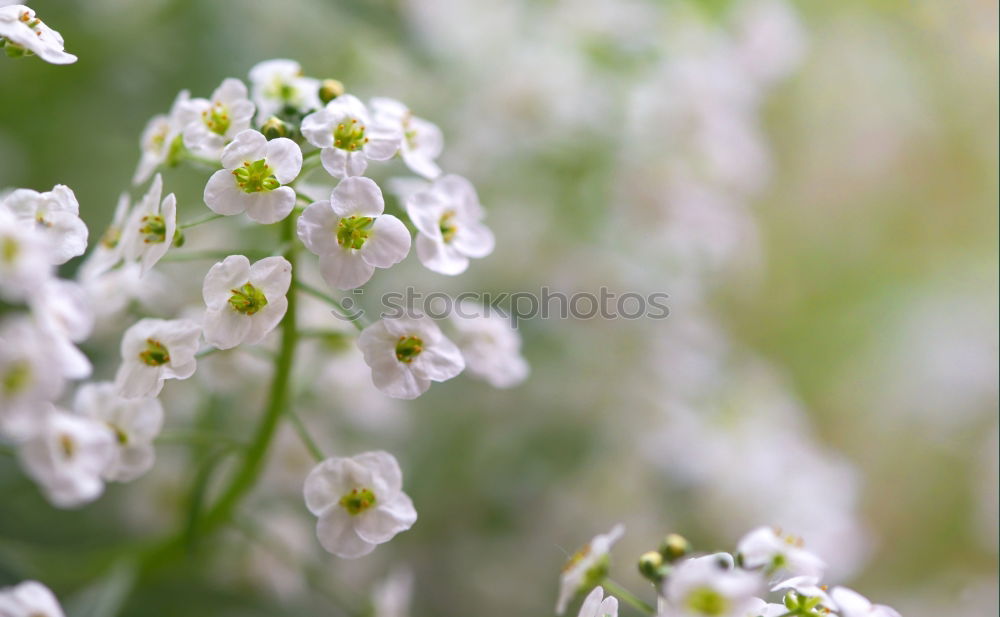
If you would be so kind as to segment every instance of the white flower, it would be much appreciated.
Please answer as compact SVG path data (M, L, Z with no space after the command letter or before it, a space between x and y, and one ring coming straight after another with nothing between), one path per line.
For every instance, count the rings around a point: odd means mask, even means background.
M122 363L117 371L115 383L121 396L130 399L155 396L159 393L165 379L187 379L196 371L196 355L201 328L197 323L189 320L164 320L147 318L137 322L125 332L121 345Z
M239 79L227 78L212 94L210 100L199 98L188 100L182 109L181 120L183 143L188 149L200 155L212 158L218 158L226 144L232 141L237 134L251 127L250 123L255 111L255 106L247 97L247 88Z
M866 598L860 594L848 588L842 587L835 587L830 593L831 598L837 612L842 617L901 617L895 609L884 605L874 605Z
M36 581L26 581L12 587L0 588L0 617L66 617L58 601L52 592L44 585Z
M322 109L305 117L301 125L301 132L309 143L321 149L321 162L328 173L337 178L362 175L366 169L368 160L389 160L399 150L402 137L399 129L381 121L372 119L363 103L352 95L346 94L333 99Z
M509 388L521 383L528 376L530 369L520 352L521 344L520 334L511 325L506 316L490 307L478 306L469 300L461 303L450 317L458 333L455 340L463 355L469 372L498 388Z
M77 61L77 57L64 51L64 40L60 33L54 30L37 18L33 10L21 4L0 6L0 39L6 39L6 46L15 49L19 49L36 54L44 61L55 64L69 64Z
M25 224L34 225L50 243L50 258L54 264L62 264L72 258L83 254L87 247L88 229L79 216L79 204L72 190L63 185L57 185L50 191L41 193L28 189L18 189L11 193L3 202L3 206L12 213Z
M117 320L132 302L136 302L147 311L152 311L161 306L162 302L169 299L166 289L166 278L160 273L154 270L143 275L141 266L137 263L127 262L118 267L94 276L85 270L80 272L80 282L90 299L90 306L94 311L98 325L106 326Z
M372 617L409 617L412 598L413 584L413 573L408 569L394 568L385 579L376 585L372 592Z
M383 195L375 182L366 177L349 177L341 181L333 191L329 201L318 201L308 206L298 220L298 236L310 251L318 255L321 274L331 287L344 290L359 287L370 279L376 267L387 268L403 260L409 252L411 240L409 232L399 219L391 215L383 215L384 207Z
M743 570L728 567L715 555L685 560L675 569L666 582L664 594L676 617L745 617L754 603L762 582L757 575Z
M832 602L826 592L826 587L819 584L819 578L815 576L809 576L805 575L787 579L776 584L770 590L774 592L789 590L793 591L799 596L811 598L819 598L822 605L827 606L832 606Z
M431 270L442 274L456 275L465 271L469 264L469 258L483 258L493 251L495 242L493 234L481 221L484 215L474 188L468 180L456 175L447 175L437 180L428 189L413 194L406 202L406 211L419 232L416 242L417 255L423 264Z
M74 411L78 414L104 424L110 428L115 438L112 454L102 475L106 481L127 482L133 480L146 473L153 465L155 458L153 441L160 431L163 420L163 408L158 399L150 398L128 400L120 397L114 384L110 382L87 383L78 389L74 401Z
M128 193L123 192L120 196L111 222L105 231L100 240L93 248L91 253L80 267L81 278L90 278L98 276L113 268L122 259L122 236L126 225L131 203Z
M59 508L73 508L94 500L100 496L104 487L102 475L114 453L114 437L112 431L102 423L89 418L74 415L58 409L53 409L45 415L41 431L20 447L18 452L24 470L41 488L50 502Z
M10 212L0 205L0 298L10 301L23 301L37 292L39 283L48 279L52 276L54 268L49 252L50 244L34 226L27 227Z
M157 173L148 191L132 212L126 225L122 237L122 248L124 257L129 260L138 260L143 274L153 267L166 253L172 244L177 227L176 200L173 192L161 200L162 186L162 177Z
M212 267L206 275L203 286L203 296L207 309L204 320L204 334L206 342L220 349L228 349L243 343L255 344L261 341L284 317L288 305L286 296L291 280L291 265L285 258L278 256L265 258L252 265L245 256L232 255Z
M417 516L411 500L402 490L402 474L396 459L388 452L374 451L347 458L333 458L323 461L310 472L305 481L304 494L307 508L319 518L317 536L324 549L340 557L355 558L368 554L379 544L386 542L415 523Z
M428 179L433 179L441 175L441 170L435 161L443 149L443 137L439 128L431 122L415 116L402 102L388 98L375 98L370 101L376 121L382 124L396 127L402 135L400 150L403 160L412 171Z
M791 576L803 576L822 577L826 566L820 558L803 548L801 539L787 534L780 534L771 527L763 526L751 531L740 540L737 550L742 557L742 564L748 569L763 568L766 575L771 576L777 573L782 573Z
M53 354L65 377L73 379L87 378L93 369L89 360L73 343L81 342L89 337L94 328L95 318L91 305L91 298L84 288L76 282L60 279L50 279L40 284L38 293L31 299L30 303L36 322L40 328L50 335L54 345Z
M47 402L54 400L61 394L66 378L61 370L52 370L57 356L56 343L48 333L39 328L27 317L5 319L0 328L0 433L15 440L23 440L38 432L48 410Z
M604 597L604 591L602 587L598 586L593 589L585 599L578 614L578 617L618 617L618 600L612 596Z
M183 90L176 97L168 114L155 116L149 121L144 129L140 139L141 156L132 180L133 184L137 186L143 183L150 177L157 167L177 155L183 144L181 133L184 110L190 96L188 90Z
M611 548L624 534L624 525L617 524L606 534L599 534L570 557L564 567L560 576L558 600L556 606L556 612L559 616L564 613L568 603L577 595L586 591L600 583L608 572L609 564L609 552Z
M222 151L221 160L224 169L214 172L204 189L204 202L214 213L226 215L233 215L245 212L254 221L264 224L275 223L287 217L294 207L296 197L293 188L284 185L295 179L302 167L302 153L295 141L285 138L279 138L269 141L258 131L248 129L236 135L233 141Z
M304 76L300 65L293 60L276 59L259 63L250 69L249 78L252 85L252 96L257 108L257 123L262 124L273 115L286 115L306 112L320 107L319 93L320 85L318 80Z
M414 399L427 390L432 381L443 382L459 374L466 367L461 353L455 345L443 335L437 325L427 317L420 316L415 318L389 318L380 320L365 328L358 337L357 344L372 372L372 381L379 390L394 398Z

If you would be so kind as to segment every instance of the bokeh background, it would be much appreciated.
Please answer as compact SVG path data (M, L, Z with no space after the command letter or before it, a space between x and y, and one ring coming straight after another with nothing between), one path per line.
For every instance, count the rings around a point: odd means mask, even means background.
M53 510L7 454L0 454L0 584L38 577L68 601L71 616L370 614L372 593L393 595L412 571L413 616L551 615L559 567L576 546L621 520L629 531L614 552L616 579L643 590L633 562L668 530L686 534L703 550L726 549L755 524L774 524L801 536L830 563L832 582L844 582L912 617L998 614L997 3L991 0L848 0L798 3L785 0L388 0L344 1L40 0L31 4L81 59L65 68L32 59L0 60L0 187L72 186L96 238L134 172L141 128L184 88L206 97L219 82L271 57L296 58L310 75L339 78L356 95L398 97L446 133L443 167L475 182L499 242L495 254L454 279L426 273L414 257L374 280L365 300L412 283L424 291L598 290L670 293L670 317L664 320L527 320L520 325L533 376L518 389L499 391L469 379L453 380L405 406L374 393L351 351L316 344L300 353L298 408L331 455L384 447L398 456L421 519L415 527L360 562L320 554L299 491L309 459L292 435L282 435L264 482L223 537L192 546L184 565L136 581L129 570L131 550L181 525L198 471L213 457L212 444L160 443L158 468L137 483L112 487L101 501L75 513ZM248 435L259 407L260 357L235 354L205 363L195 379L167 386L168 429L206 428ZM149 298L149 312L175 316L195 304L206 263L164 266L164 293ZM165 171L166 188L178 194L182 220L202 213L203 172ZM192 230L191 241L215 246L242 238L239 226ZM117 328L87 348L113 371ZM326 311L306 304L306 319L323 325Z

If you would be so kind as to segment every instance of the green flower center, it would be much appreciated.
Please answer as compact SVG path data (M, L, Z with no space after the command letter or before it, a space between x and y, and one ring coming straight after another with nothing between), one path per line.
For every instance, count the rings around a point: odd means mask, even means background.
M241 288L231 290L232 294L229 300L229 304L239 313L249 316L253 315L266 306L268 302L264 293L249 282L246 282Z
M24 389L30 382L32 373L30 365L27 361L22 360L13 362L8 368L0 382L3 392L7 395L15 395Z
M267 192L277 188L282 185L274 176L272 168L268 165L265 159L261 159L254 162L244 162L243 166L232 171L233 175L236 176L238 185L245 193Z
M688 595L686 604L689 609L698 614L712 617L727 614L729 607L729 602L727 598L714 589L707 587L702 587L694 590Z
M369 141L365 134L365 126L361 124L355 119L350 119L337 125L333 133L335 147L349 151L355 151L360 149Z
M168 349L160 342L150 337L146 342L146 349L139 353L139 359L148 366L162 366L170 361L170 357Z
M108 249L114 249L118 245L121 238L121 229L116 226L111 226L107 228L100 241L101 245ZM165 225L164 227L164 234L165 232Z
M76 444L70 436L62 433L59 437L59 446L64 456L68 459L74 456L76 449Z
M343 248L360 249L370 235L374 220L372 217L350 216L341 219L338 223L336 233L338 242Z
M414 336L401 336L395 347L395 354L398 361L409 364L423 351L423 340Z
M166 224L164 218L159 215L148 215L141 218L143 225L139 228L139 232L144 236L144 243L151 244L156 244L165 242L166 238Z
M111 429L115 436L117 441L120 445L124 445L128 443L128 434L120 427L114 423L108 422L107 426Z
M453 211L449 211L443 214L439 222L439 228L445 243L450 243L457 231L457 227L454 222L455 212Z
M220 102L215 102L210 109L202 112L202 121L209 130L219 135L225 135L230 126L230 120L227 107Z
M373 491L367 488L355 488L343 496L339 501L339 505L345 509L352 516L357 515L373 506L376 501L376 497Z
M17 241L13 237L5 236L0 241L0 256L4 263L13 263L19 254L20 252L20 247Z

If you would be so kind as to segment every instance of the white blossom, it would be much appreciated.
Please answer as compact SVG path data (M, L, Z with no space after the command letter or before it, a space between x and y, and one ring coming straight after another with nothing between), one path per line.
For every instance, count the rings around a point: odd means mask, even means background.
M441 131L435 124L413 115L409 108L399 101L388 98L375 98L370 101L374 117L381 124L396 127L402 135L400 153L405 164L415 173L432 180L441 174L441 170L436 161L443 148L443 137Z
M71 379L80 379L88 377L93 369L88 358L74 344L86 340L93 331L95 320L90 297L82 286L73 281L60 279L50 279L40 283L38 291L29 302L36 324L49 335L53 343L53 355L64 376Z
M133 480L146 473L153 465L155 458L153 441L160 431L163 420L163 407L156 398L124 399L120 397L114 384L110 382L86 383L78 389L74 401L74 411L78 414L104 424L110 428L115 438L112 454L101 476L107 481L126 482Z
M43 60L53 64L70 64L77 61L77 57L64 51L64 40L60 33L47 26L41 19L37 18L33 10L22 4L11 4L4 6L0 6L0 39L6 39L6 46L12 46L35 54Z
M180 117L184 145L194 153L211 158L218 158L226 145L232 141L237 134L249 128L255 111L255 105L248 99L246 86L239 79L227 78L212 94L210 99L197 98L191 99L184 104Z
M16 440L27 439L39 431L49 409L48 404L59 396L65 384L64 371L58 369L58 345L50 334L36 325L29 316L4 319L0 324L0 434Z
M111 222L80 268L81 278L90 278L99 276L115 266L122 258L123 251L122 238L130 211L131 201L128 193L123 192L119 197Z
M52 277L54 268L49 252L50 244L34 226L27 227L11 213L0 205L0 299L17 302L25 300L37 292L39 283Z
M559 583L559 592L556 607L556 614L560 616L564 613L569 602L577 595L587 591L601 582L608 571L609 565L609 553L611 548L624 534L624 525L616 524L607 534L599 534L570 557L561 573Z
M342 180L333 191L329 200L315 202L308 206L298 220L298 235L308 249L319 256L320 271L327 284L338 289L353 289L366 283L371 277L376 267L387 268L403 260L409 252L411 239L405 226L397 217L383 214L384 206L383 196L377 184L369 178L350 177Z
M451 315L451 321L458 333L454 339L461 351L470 374L486 381L496 388L508 388L525 381L531 369L521 354L521 337L506 316L491 307L478 306L469 300L461 303Z
M820 585L818 576L803 575L790 578L778 583L771 588L771 591L784 591L789 590L793 591L800 596L812 598L819 598L824 606L831 606L832 602L827 594L825 585Z
M196 355L201 329L198 323L188 320L166 320L147 318L137 322L126 331L121 342L122 362L116 374L115 384L121 396L130 399L155 396L159 393L165 379L187 379L196 371Z
M465 363L458 348L442 334L436 323L426 316L381 319L365 328L358 337L357 344L372 372L372 381L379 390L394 398L413 399L428 390L432 381L443 382L456 376L464 369Z
M162 186L162 178L158 173L147 192L131 213L122 236L123 252L124 257L129 260L138 260L143 274L148 271L166 254L173 242L177 226L176 199L173 192L161 200Z
M304 76L299 62L283 59L275 59L262 62L252 67L249 73L249 79L252 85L252 97L257 109L257 123L262 124L273 115L286 115L290 113L303 113L320 107L319 93L320 85L318 80Z
M66 617L55 595L44 585L36 581L28 580L11 587L0 588L0 617Z
M465 271L469 264L469 258L483 258L493 251L495 240L493 234L481 221L484 213L475 190L469 181L457 175L447 175L437 180L427 189L413 194L406 202L407 213L419 232L416 241L417 254L422 263L431 270L442 274L456 275Z
M372 617L410 617L410 605L412 600L414 580L413 573L408 569L394 568L385 579L376 585L372 592Z
M388 160L399 151L402 135L398 128L372 117L363 103L353 95L345 94L332 100L322 109L305 117L301 125L301 132L309 143L322 149L321 160L324 168L335 178L362 175L366 169L368 160Z
M3 206L24 223L35 226L50 243L49 255L54 264L63 264L72 258L84 254L87 245L88 229L79 216L79 204L72 190L64 185L57 185L50 191L42 193L28 189L19 189L12 192L3 202Z
M664 595L672 610L671 617L746 617L761 586L761 579L755 574L728 566L716 555L687 559L677 566L666 581Z
M306 478L304 492L307 508L320 519L317 526L317 536L324 549L340 557L355 558L368 554L379 544L386 542L415 523L417 516L411 500L402 490L402 474L397 461L390 453L375 450L349 458L330 458L317 465Z
M283 319L288 306L286 295L291 282L291 265L285 258L278 256L265 258L251 265L248 259L241 255L232 255L212 267L205 277L202 294L207 307L204 321L204 335L207 343L221 349L228 349L243 343L254 344L260 342Z
M236 135L234 139L221 153L221 162L224 169L214 172L204 189L204 202L214 213L225 215L234 215L246 212L251 219L261 224L271 224L284 219L294 208L296 196L294 190L286 185L297 177L302 167L302 154L298 145L290 139L279 138L269 141L258 131L248 129Z
M578 617L618 617L618 600L612 596L604 597L604 591L603 587L599 586L593 589L587 596L581 606Z
M836 587L829 593L837 613L842 617L900 617L899 613L889 606L872 604L869 600L860 594L848 588L842 587Z
M805 576L822 577L825 570L825 563L817 556L802 547L802 540L792 535L781 534L771 527L763 526L752 530L740 540L737 550L742 557L744 567L750 569L763 568L768 576L780 573L786 577Z
M183 139L181 133L183 126L182 122L185 107L190 97L188 90L183 90L176 97L168 114L157 115L150 119L143 131L140 140L141 156L132 180L133 184L137 186L145 182L160 165L177 156L179 150L183 145Z

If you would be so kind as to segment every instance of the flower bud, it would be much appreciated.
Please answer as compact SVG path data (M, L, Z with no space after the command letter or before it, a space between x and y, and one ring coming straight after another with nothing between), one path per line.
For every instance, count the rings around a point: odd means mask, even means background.
M289 132L289 128L287 124L275 116L271 116L261 127L261 132L269 141L280 137L287 137Z
M344 86L340 81L333 79L326 79L322 81L319 92L319 97L324 104L344 94Z
M691 547L689 543L684 537L674 533L667 535L661 543L659 551L664 560L670 564L690 553Z
M664 577L664 560L662 555L656 551L650 551L645 553L639 558L638 568L642 576L654 583L658 583L662 581Z
M186 239L184 234L178 227L175 231L172 241L172 245L178 248L182 247L185 243Z

